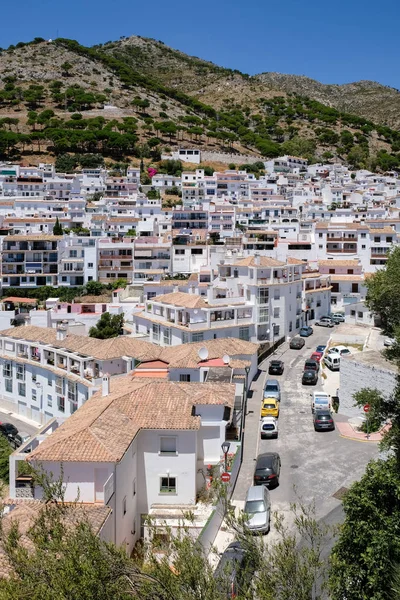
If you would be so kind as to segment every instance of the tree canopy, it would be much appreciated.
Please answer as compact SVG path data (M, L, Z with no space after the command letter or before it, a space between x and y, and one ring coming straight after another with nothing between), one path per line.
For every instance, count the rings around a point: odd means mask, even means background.
M100 339L107 339L120 336L124 320L123 315L112 315L108 312L104 312L101 316L99 320L96 325L90 328L89 332L89 336Z

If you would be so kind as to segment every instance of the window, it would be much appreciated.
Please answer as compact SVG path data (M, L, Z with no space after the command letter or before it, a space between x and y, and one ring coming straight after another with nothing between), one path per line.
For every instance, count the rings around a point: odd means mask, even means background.
M361 247L362 249L366 249L366 245L362 245Z
M182 343L184 344L189 342L189 334L186 332L182 332Z
M292 330L292 321L290 321L289 324L289 332L293 331Z
M122 504L122 509L123 515L125 515L127 511L126 495L123 499Z
M280 308L278 307L274 307L273 313L273 317L275 318L279 318L280 314Z
M49 377L48 380L48 386L51 387L52 387L53 383L53 381L51 377Z
M16 379L21 381L25 381L25 365L17 364L16 367L17 372L16 373Z
M261 304L267 304L269 300L269 289L267 288L259 288L258 293L258 303Z
M33 373L32 376L32 382L36 382L37 381L37 377L35 373Z
M239 339L247 341L249 341L250 337L249 332L249 327L239 327Z
M93 268L94 264L93 266L93 263L89 262L87 266L89 267L87 268Z
M321 233L319 233L319 238L322 238L323 236L323 234Z
M163 334L163 338L164 342L166 345L170 345L171 343L171 332L170 328L165 328Z
M60 377L56 377L56 384L55 389L56 387L56 393L60 395L63 395L63 379Z
M348 269L347 272L349 274L354 274L354 270L352 269Z
M160 494L176 494L177 492L176 481L176 477L172 477L168 475L160 478Z
M12 388L12 379L5 379L5 391L9 393L12 393L13 389Z
M70 250L69 256L72 258L77 258L77 250Z
M274 300L279 300L280 298L280 291L278 290L274 290Z
M358 318L362 319L363 317L363 312L359 311L358 314Z
M153 336L153 341L159 341L160 327L158 324L153 324L152 328Z
M48 407L52 407L52 395L48 394L47 397L47 405Z
M351 316L355 316L356 315L356 311L355 310L351 310L350 312Z
M132 482L132 496L135 497L136 493L136 478L134 478Z
M175 255L183 255L185 254L185 250L183 249L175 249Z
M198 255L203 254L203 249L199 248L192 248L191 250L191 254L194 255Z
M273 329L273 333L274 337L278 336L280 331L280 327L279 325L275 325Z
M375 243L379 243L381 241L380 236L376 236L375 235L374 240Z
M323 247L323 246L321 243L319 246L319 249L322 249Z
M164 436L160 437L160 449L159 453L162 454L177 454L177 438L174 436Z
M77 401L77 383L75 382L68 381L67 386L68 384L68 400L73 403L76 403Z
M184 382L190 382L191 378L190 374L180 374L180 378L179 381Z
M386 237L386 242L388 243L392 243L393 239L392 237Z
M32 401L35 402L37 401L37 390L33 389L32 389L31 393L32 397Z
M135 535L136 533L136 518L134 518L133 523L133 527L132 534Z
M192 336L192 342L196 342L203 341L204 337L204 335L201 331L201 333L193 333Z
M63 396L59 396L58 399L58 410L61 412L65 412L65 400Z
M26 396L26 387L25 383L18 383L18 395L24 397Z
M261 308L259 311L259 321L260 323L264 323L268 322L268 317L269 313L267 308Z
M3 370L3 377L12 377L12 364L8 362L9 363L4 363Z

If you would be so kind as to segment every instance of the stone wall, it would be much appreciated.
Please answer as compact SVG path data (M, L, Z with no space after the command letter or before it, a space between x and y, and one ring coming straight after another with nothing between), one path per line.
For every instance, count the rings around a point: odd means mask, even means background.
M378 389L385 397L390 396L394 389L396 384L396 376L395 372L385 369L379 366L357 362L356 358L350 359L342 357L340 367L340 384L339 391L340 405L339 412L349 417L357 417L364 414L362 410L354 406L353 394L364 388Z

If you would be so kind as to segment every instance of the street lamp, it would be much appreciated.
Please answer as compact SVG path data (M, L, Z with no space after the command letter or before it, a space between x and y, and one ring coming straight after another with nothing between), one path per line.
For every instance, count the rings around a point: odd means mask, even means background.
M222 443L221 448L224 455L224 472L228 471L227 470L227 455L229 451L230 447L230 443L227 441L226 441Z
M275 332L275 328L276 324L274 323L272 323L272 340L273 354L275 350L274 349L274 342Z

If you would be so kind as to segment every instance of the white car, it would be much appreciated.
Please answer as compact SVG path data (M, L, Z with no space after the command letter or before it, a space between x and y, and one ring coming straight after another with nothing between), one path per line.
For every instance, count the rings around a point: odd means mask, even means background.
M278 437L278 420L274 417L268 416L261 419L260 427L261 439L265 439L276 438Z
M347 347L340 345L338 346L337 346L329 348L328 353L329 354L337 354L340 356L352 355L351 354L351 352Z
M386 347L390 347L394 345L396 340L393 338L385 338L384 342L384 346Z

